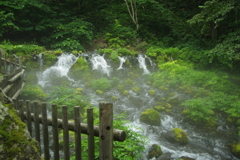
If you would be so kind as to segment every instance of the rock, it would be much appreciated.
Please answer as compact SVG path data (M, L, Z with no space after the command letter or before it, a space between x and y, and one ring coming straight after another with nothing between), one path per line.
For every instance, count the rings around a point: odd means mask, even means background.
M160 113L154 109L153 108L151 109L147 109L144 111L142 113L140 117L140 121L145 123L151 125L157 126L160 125L161 120L160 117Z
M188 138L187 134L181 129L179 128L176 128L172 129L173 130L167 132L165 135L167 140L173 143L174 142L181 143L179 144L184 144L188 143Z
M148 152L148 154L147 158L150 159L155 157L156 158L163 154L163 153L160 146L156 144L153 144L150 148Z
M159 157L155 160L170 160L171 158L171 153L165 153L163 154Z
M33 139L31 137L25 125L16 114L15 110L13 108L13 104L9 103L10 104L4 104L0 101L0 123L1 121L0 130L0 159L14 159L19 160L17 159L32 160L41 160L39 148L39 143Z
M240 158L240 142L238 142L238 143L230 146L231 148L232 153L237 157Z

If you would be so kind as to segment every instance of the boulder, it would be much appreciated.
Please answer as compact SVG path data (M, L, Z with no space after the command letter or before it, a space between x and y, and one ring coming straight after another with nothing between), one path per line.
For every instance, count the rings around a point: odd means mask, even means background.
M41 160L39 148L39 143L33 139L32 138L29 133L26 127L26 126L20 119L17 115L15 110L13 108L13 104L9 103L10 104L3 104L3 100L0 103L0 159L4 160L5 159L12 159L37 160Z
M163 153L160 146L156 144L153 144L150 148L148 152L148 154L147 158L150 159L154 158L155 157L156 158L163 154Z
M151 109L147 109L144 111L142 113L140 117L140 121L145 123L151 125L157 126L160 125L161 120L160 117L160 113L154 109L152 107Z

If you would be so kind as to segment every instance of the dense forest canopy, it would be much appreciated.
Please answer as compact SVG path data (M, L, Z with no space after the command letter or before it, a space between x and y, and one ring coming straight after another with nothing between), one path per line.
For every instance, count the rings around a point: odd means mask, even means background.
M157 0L79 0L1 0L0 5L1 9L0 14L0 41L5 43L9 41L14 44L35 44L46 47L48 49L61 49L66 51L79 50L91 50L92 43L97 41L100 37L110 48L116 48L125 47L137 49L144 52L147 48L155 46L160 47L176 47L180 49L187 48L192 51L183 56L177 57L197 63L201 62L204 67L214 66L223 69L230 69L235 70L239 69L240 45L240 30L239 26L240 20L240 1L236 0L169 0L170 1Z

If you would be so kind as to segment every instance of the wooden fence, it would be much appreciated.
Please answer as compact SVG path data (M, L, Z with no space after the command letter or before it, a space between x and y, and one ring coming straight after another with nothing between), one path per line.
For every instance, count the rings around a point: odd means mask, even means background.
M1 88L3 93L13 100L16 101L18 98L25 84L23 77L25 71L25 67L21 65L21 63L14 62L1 58L0 61L0 70L3 76L3 78L0 82L0 88ZM20 62L19 60L18 62Z
M44 156L45 160L49 160L50 158L56 160L60 160L59 153L59 129L63 129L63 144L64 160L70 160L69 135L69 131L75 131L75 160L82 160L81 143L81 134L88 134L88 160L94 160L97 156L101 160L113 160L113 141L124 141L126 137L125 131L116 129L113 129L113 107L112 103L104 102L99 102L99 126L93 126L93 109L88 107L87 112L87 124L81 123L80 120L80 107L74 107L74 121L68 120L68 110L67 106L62 106L62 119L58 119L57 110L57 106L52 104L51 109L52 114L50 118L47 115L47 104L43 103L26 101L25 103L21 99L16 107L19 111L19 115L23 122L26 122L29 132L33 136L32 122L34 122L34 129L35 139L39 142L41 142L40 137L40 122L42 125ZM49 135L48 126L52 126L53 148L53 157L50 157L49 148ZM99 138L99 151L100 155L95 155L94 142L94 136ZM24 106L26 106L25 109L27 111L24 111ZM40 112L42 113L40 116Z

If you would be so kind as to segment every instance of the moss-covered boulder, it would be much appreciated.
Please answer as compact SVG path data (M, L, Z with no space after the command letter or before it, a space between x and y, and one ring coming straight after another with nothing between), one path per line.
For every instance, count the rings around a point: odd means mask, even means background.
M13 109L12 104L3 104L1 100L0 105L0 155L0 159L4 160L11 159L15 159L20 160L18 159L31 160L41 160L39 148L39 143L32 139L28 131L27 130L26 126L20 119L17 115L15 110Z
M90 68L88 64L89 63L85 61L83 57L81 57L77 59L76 63L72 65L70 69L69 68L68 76L74 79L78 80L83 77L87 74L89 74Z
M150 96L155 96L156 94L155 90L149 90L148 93Z
M47 95L39 85L26 85L24 88L22 93L23 99L32 100L44 100L47 96Z
M238 143L230 146L231 148L232 153L237 157L240 158L240 142L238 142Z
M150 148L148 152L148 154L147 158L150 159L155 158L153 157L157 158L163 154L163 153L160 146L156 144L153 144Z
M174 140L179 143L184 144L188 143L188 136L182 129L178 128L174 128L175 129L172 129L173 134L174 132Z
M154 109L153 108L151 109L147 109L141 113L140 120L140 121L145 123L151 125L157 126L160 125L161 120L160 117L160 113Z
M103 94L103 91L99 90L96 90L96 94L101 95Z

